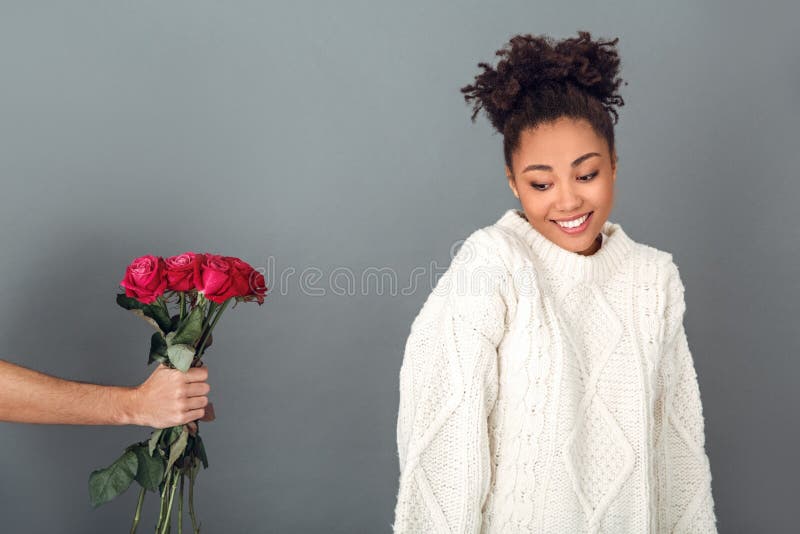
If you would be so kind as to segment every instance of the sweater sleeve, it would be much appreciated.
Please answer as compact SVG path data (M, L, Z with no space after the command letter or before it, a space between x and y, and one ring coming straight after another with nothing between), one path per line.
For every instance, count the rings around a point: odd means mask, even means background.
M483 507L489 491L492 473L487 421L497 396L497 347L505 331L509 281L507 270L480 230L466 240L413 322L406 343L399 378L399 409L397 421L397 441L400 475L393 530L394 534L429 533L476 533L480 531Z
M655 465L658 493L658 533L717 533L717 528L711 486L711 475L709 459L705 451L704 419L698 381L684 326L685 301L683 284L677 266L672 261L667 265L666 297L663 350L661 355L659 379L661 395L656 399L656 432Z

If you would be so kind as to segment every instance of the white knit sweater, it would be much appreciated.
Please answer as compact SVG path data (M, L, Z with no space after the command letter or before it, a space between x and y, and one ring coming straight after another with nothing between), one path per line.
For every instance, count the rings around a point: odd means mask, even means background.
M684 329L684 286L671 254L629 239L619 224L606 221L602 230L607 236L598 252L588 257L561 248L533 228L519 209L508 209L497 222L469 235L412 323L401 367L397 432L400 478L393 527L395 533L696 533L716 532L710 468L704 445L704 421L696 373Z

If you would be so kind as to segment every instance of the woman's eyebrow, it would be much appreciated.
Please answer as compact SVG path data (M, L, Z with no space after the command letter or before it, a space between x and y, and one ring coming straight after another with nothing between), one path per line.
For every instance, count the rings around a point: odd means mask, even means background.
M552 167L548 165L538 164L534 164L526 166L522 173L535 170L553 171ZM579 157L571 163L571 166L574 167L578 165L588 158L595 156L601 156L601 154L595 152L591 152L583 155Z

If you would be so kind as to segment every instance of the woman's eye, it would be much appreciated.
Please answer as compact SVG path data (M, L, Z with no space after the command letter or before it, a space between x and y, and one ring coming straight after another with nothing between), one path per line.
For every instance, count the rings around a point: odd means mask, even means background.
M596 171L590 174L578 177L578 181L579 180L583 182L587 182L591 180L599 174L599 171ZM540 191L547 191L547 184L542 184L530 183L531 187L535 190Z

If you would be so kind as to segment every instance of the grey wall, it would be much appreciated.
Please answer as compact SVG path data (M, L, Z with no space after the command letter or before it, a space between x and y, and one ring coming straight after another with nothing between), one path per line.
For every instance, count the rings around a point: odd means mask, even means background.
M397 484L395 432L399 369L410 324L430 289L429 283L405 294L359 287L356 295L336 295L327 280L339 266L359 276L369 267L392 269L404 287L414 268L447 267L451 245L518 204L504 183L500 140L483 117L473 126L459 90L513 33L547 33L561 39L585 28L597 36L620 36L625 102L618 126L619 173L613 218L636 240L673 252L687 288L687 330L701 385L720 532L790 532L796 523L798 426L798 231L800 68L796 23L800 10L788 2L750 7L743 2L530 2L302 2L75 2L1 2L0 7L0 299L0 357L59 376L111 384L135 384L144 378L149 327L115 306L114 295L128 260L145 253L168 255L190 249L240 255L261 267L272 261L273 293L262 308L252 305L227 313L208 359L218 421L202 426L212 466L199 476L197 500L204 532L389 533ZM145 428L0 425L0 531L12 533L127 532L136 497L134 490L94 511L88 505L87 478L92 470L110 463L127 444L148 436ZM323 295L310 294L297 277L308 268L320 269ZM141 531L153 528L156 501L150 493ZM295 271L283 291L274 277Z

